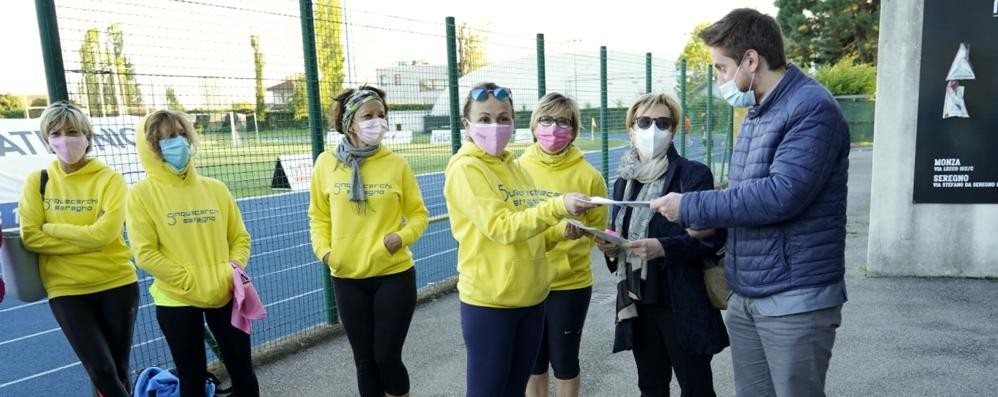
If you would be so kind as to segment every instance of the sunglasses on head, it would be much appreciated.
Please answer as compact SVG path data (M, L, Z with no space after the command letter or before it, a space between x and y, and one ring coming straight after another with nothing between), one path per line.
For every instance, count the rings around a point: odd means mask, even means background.
M481 88L476 88L471 91L470 97L479 102L487 101L490 92L497 100L506 100L511 97L511 92L508 88L502 87L497 87L491 90L483 87L479 87Z
M663 130L669 129L673 124L673 119L670 117L661 117L653 118L645 116L635 118L635 123L639 128L644 129L648 128L654 123L658 129Z

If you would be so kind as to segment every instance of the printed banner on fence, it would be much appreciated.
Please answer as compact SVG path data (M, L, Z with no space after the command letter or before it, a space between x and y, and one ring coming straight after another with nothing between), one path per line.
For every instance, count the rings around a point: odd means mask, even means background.
M312 171L312 155L307 154L285 155L279 155L275 165L271 186L272 189L289 189L293 191L307 191L310 186Z
M515 129L514 143L533 143L533 137L532 133L530 129L523 128Z
M16 205L20 198L23 184L30 173L47 167L56 158L49 151L41 135L38 119L0 119L0 220L5 228L18 227L19 223L16 217ZM144 173L139 162L134 143L135 127L142 118L135 116L122 116L120 117L93 118L93 149L88 155L99 159L123 175L130 185L143 177Z
M431 130L431 144L438 145L449 145L451 142L451 130ZM464 130L461 131L462 137L464 134Z

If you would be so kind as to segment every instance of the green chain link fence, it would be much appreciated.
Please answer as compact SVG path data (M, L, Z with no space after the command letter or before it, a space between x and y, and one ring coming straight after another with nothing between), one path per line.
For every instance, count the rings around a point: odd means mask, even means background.
M68 99L88 109L97 126L95 154L123 173L132 183L143 176L132 147L135 127L142 116L159 109L183 110L192 116L203 139L196 158L199 173L223 181L235 195L253 239L249 268L270 315L254 325L252 341L257 356L280 354L329 335L337 319L327 269L312 256L308 233L308 182L312 158L337 144L340 136L328 128L327 113L338 90L368 83L386 90L391 130L385 145L408 160L417 174L432 224L413 249L421 294L450 287L456 275L456 244L450 233L442 191L444 165L461 141L460 106L469 88L487 80L512 89L517 132L510 149L518 156L533 140L527 128L531 111L544 92L561 92L576 99L582 109L582 129L576 143L595 167L613 180L619 158L629 143L624 118L629 104L646 91L676 94L686 106L675 143L685 156L711 165L719 185L726 177L732 141L732 111L723 101L712 100L709 78L704 86L688 87L680 78L687 72L681 62L649 53L625 53L559 36L557 32L529 35L483 30L442 16L438 21L417 20L402 16L342 8L333 0L219 1L169 1L80 0L56 2L53 14L40 13L46 62L51 100ZM17 351L18 360L0 360L0 396L50 392L56 383L68 390L83 390L87 378L42 304L0 313L4 321L44 317L39 326L1 347ZM132 371L151 366L172 366L169 351L157 325L153 304L146 291L152 278L140 271L141 300L132 353ZM36 343L44 343L46 355L33 353ZM52 6L53 0L38 0L39 7ZM345 362L346 357L330 357L330 362Z

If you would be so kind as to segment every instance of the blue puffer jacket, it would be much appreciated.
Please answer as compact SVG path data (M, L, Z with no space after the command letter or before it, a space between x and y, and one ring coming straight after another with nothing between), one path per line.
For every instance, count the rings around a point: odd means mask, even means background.
M682 225L696 229L730 228L727 243L726 275L732 290L743 296L757 298L796 289L829 285L841 281L845 271L844 263L848 158L850 143L848 128L837 102L824 87L791 64L783 78L761 104L750 109L740 131L731 160L729 188L722 191L691 192L682 197L680 219Z

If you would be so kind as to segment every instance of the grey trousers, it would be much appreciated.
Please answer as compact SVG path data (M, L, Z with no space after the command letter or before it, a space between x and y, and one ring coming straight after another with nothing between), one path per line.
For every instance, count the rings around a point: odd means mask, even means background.
M733 293L729 299L726 321L731 343L731 350L737 396L765 397L770 396L788 397L813 396L825 396L824 385L837 329L841 322L841 305L815 311L782 316L765 316L760 314L755 306L755 300L743 297Z

